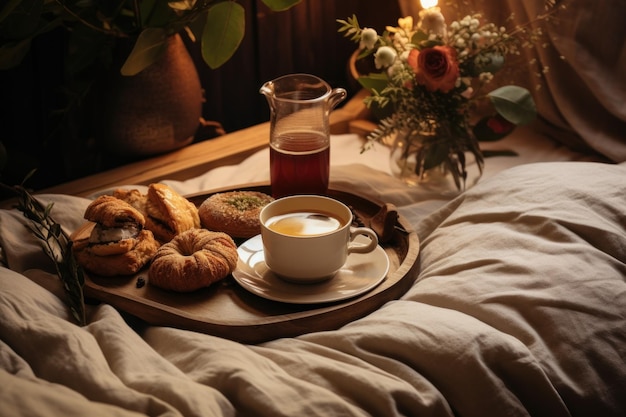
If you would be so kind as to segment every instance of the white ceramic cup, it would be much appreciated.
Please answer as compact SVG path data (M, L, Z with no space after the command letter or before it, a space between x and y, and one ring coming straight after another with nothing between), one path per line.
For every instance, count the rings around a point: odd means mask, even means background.
M346 262L349 253L367 253L373 251L378 245L377 235L373 230L363 227L352 227L353 214L346 205L334 199L316 195L296 195L275 200L264 207L260 213L261 233L263 243L265 262L269 269L278 276L288 281L298 283L311 283L323 281L332 278ZM303 234L295 235L278 232L272 224L278 218L291 213L323 213L334 220L339 220L336 229L318 234ZM353 240L361 234L369 238L368 243L357 243Z

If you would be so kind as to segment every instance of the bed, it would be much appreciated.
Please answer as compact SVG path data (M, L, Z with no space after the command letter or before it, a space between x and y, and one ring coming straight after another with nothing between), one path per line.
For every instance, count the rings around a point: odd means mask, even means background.
M623 72L613 89L558 90L558 98L542 107L544 124L519 129L495 146L516 149L518 156L488 158L482 181L457 197L444 197L406 186L389 174L387 147L380 146L361 155L362 135L346 132L333 134L331 148L331 187L351 190L364 198L393 204L419 240L419 256L408 290L377 308L338 327L254 343L243 343L206 332L148 323L106 302L88 304L88 325L76 326L66 306L61 286L37 240L25 231L25 219L16 209L0 209L0 242L3 265L0 269L0 414L8 416L497 416L624 416L626 412L626 150ZM169 176L159 179L185 195L269 180L268 151L263 147L236 161L193 176ZM101 189L89 195L77 195L66 190L37 194L41 201L54 203L53 216L70 233L81 226L84 208ZM585 57L587 66L572 66L578 80L594 80L592 62ZM597 95L583 110L566 96L581 93ZM615 56L625 59L623 39ZM550 85L555 88L564 81L556 76ZM602 18L596 12L584 18Z

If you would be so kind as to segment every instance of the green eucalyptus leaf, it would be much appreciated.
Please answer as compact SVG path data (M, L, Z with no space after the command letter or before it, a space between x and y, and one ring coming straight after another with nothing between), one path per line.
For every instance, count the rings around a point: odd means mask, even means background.
M164 29L160 28L148 28L141 32L129 56L126 60L121 69L121 74L127 76L132 76L137 74L158 60L164 51L166 45L167 37Z
M209 9L207 13L207 20L203 32L201 49L203 58L210 68L215 69L219 67L229 60L238 48L245 34L245 11L243 7L237 3L232 1L218 3Z
M387 75L382 73L371 73L367 76L363 76L358 78L358 82L365 88L371 91L376 91L380 92L387 87L388 83L389 83L389 79Z
M301 0L262 0L264 4L274 11L283 11L288 9L299 3L300 3Z
M438 166L443 162L444 162L449 153L450 149L448 145L444 143L435 142L425 147L425 154L423 162L423 169L428 170L434 168Z
M504 86L489 93L488 95L496 110L499 114L510 122L516 125L524 125L533 121L536 116L536 107L532 96L528 90L524 88L516 86Z
M411 43L418 45L422 42L428 40L428 35L424 32L420 30L417 30L413 35L411 39Z

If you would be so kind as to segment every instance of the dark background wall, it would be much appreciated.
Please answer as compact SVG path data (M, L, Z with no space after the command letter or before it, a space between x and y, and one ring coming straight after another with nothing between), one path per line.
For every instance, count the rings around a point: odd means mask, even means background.
M217 122L228 132L269 120L269 110L263 96L257 92L264 82L289 73L304 72L318 75L334 87L345 87L352 96L358 88L348 74L347 67L348 60L356 45L338 33L336 19L344 19L356 13L362 25L383 30L385 25L393 24L400 15L399 8L396 1L383 2L372 0L304 0L287 12L273 13L259 0L239 0L246 10L246 35L239 49L230 61L217 70L210 70L202 60L198 45L187 41L188 50L196 62L206 99L203 108L203 119ZM0 141L7 150L9 159L0 180L8 184L20 182L24 175L32 169L37 168L37 175L27 184L36 189L64 182L127 162L121 159L101 156L93 139L88 120L69 109L61 93L63 88L63 59L66 37L61 29L35 39L29 54L19 67L0 72ZM65 119L62 129L58 121Z
M247 14L246 36L240 48L233 58L218 70L211 70L205 65L198 65L201 78L208 99L204 112L206 118L219 121L228 132L268 120L269 112L264 97L257 92L264 82L285 74L301 72L314 74L326 80L331 86L347 88L352 95L357 87L347 74L347 62L356 45L337 32L339 26L335 19L344 19L356 13L362 25L384 30L385 25L394 23L400 15L397 2L388 1L383 8L380 1L366 0L305 0L288 11L279 13L270 12L259 0L244 0L246 10L257 10ZM201 57L192 44L190 49L198 61Z

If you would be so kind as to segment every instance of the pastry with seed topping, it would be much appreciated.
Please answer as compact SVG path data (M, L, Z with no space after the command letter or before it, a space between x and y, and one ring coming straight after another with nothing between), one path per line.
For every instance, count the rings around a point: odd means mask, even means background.
M212 195L201 204L198 210L202 226L210 230L224 232L235 238L249 238L258 235L260 231L259 213L263 207L273 200L272 196L256 191L232 191Z

